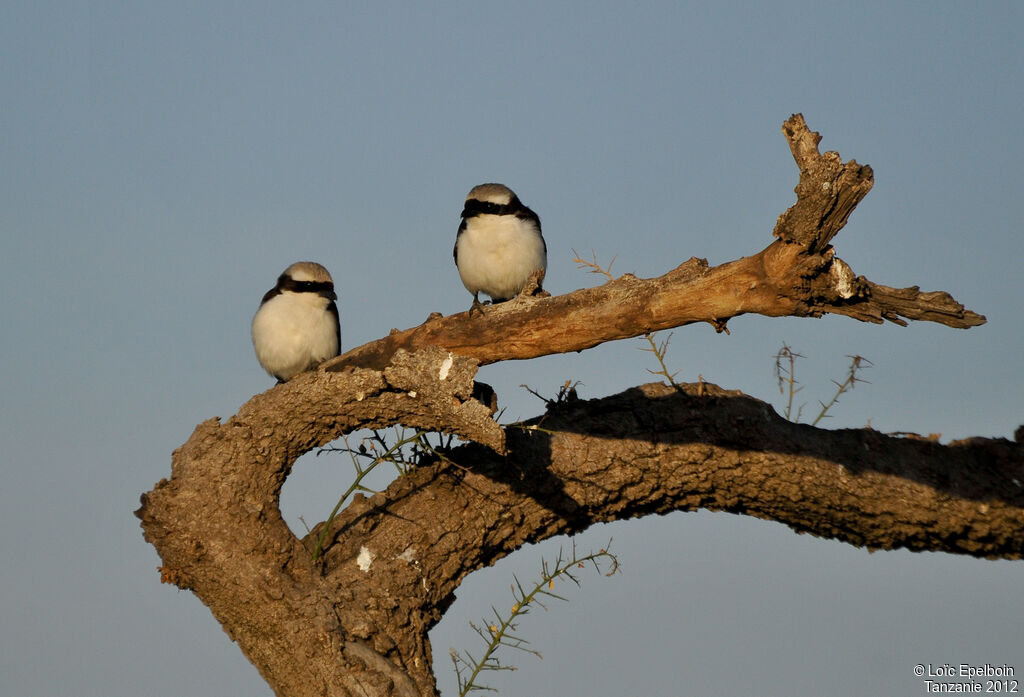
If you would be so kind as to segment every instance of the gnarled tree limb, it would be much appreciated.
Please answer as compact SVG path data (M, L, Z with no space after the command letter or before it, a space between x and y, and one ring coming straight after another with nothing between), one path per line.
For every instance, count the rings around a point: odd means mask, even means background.
M583 350L602 343L697 322L710 322L720 331L729 319L749 312L770 316L818 316L831 312L878 324L885 319L904 326L904 318L931 321L962 329L983 324L986 318L966 309L945 292L921 293L918 288L892 289L855 275L847 264L835 256L829 243L873 184L873 170L854 161L843 164L836 152L818 153L819 134L809 131L801 115L793 115L783 127L800 170L797 202L779 218L774 235L780 239L755 255L709 268L705 260L692 258L659 278L643 279L627 274L599 287L546 298L520 298L488 308L484 315L470 316L468 312L444 317L433 315L420 326L402 331L393 330L389 336L353 349L326 364L327 370L341 370L348 366L383 368L397 349L413 350L435 345L478 360L482 364Z
M530 541L582 530L595 522L694 508L727 510L779 521L796 529L872 548L907 548L1016 559L1024 555L1024 446L1018 442L979 439L948 445L888 437L870 430L826 431L788 423L759 401L703 384L700 391L648 384L605 399L553 405L548 414L523 424L498 427L490 409L472 398L477 364L582 349L606 341L693 322L723 323L740 314L815 316L829 311L868 321L919 319L965 328L985 321L944 294L883 287L853 274L828 244L871 185L871 170L817 151L818 138L795 116L784 128L801 172L797 203L779 219L774 242L756 255L711 268L694 258L659 279L618 278L598 288L547 299L520 298L488 309L482 317L432 318L419 327L385 337L253 398L226 422L205 421L173 456L171 476L145 495L138 513L145 535L161 555L163 580L191 590L204 602L279 695L436 695L428 633L453 600L455 588L466 575ZM280 489L299 455L353 430L397 423L458 434L469 443L448 453L450 460L422 466L371 498L359 496L337 516L300 541L284 523L279 508ZM326 531L326 554L313 561L314 539Z

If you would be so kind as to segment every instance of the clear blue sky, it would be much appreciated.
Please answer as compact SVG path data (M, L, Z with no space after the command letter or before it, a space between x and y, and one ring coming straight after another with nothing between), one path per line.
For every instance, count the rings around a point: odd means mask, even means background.
M32 3L0 6L0 355L4 356L0 525L0 682L10 695L270 695L268 688L195 597L158 583L158 559L132 516L140 494L169 473L170 453L205 418L232 415L249 397L272 386L253 356L247 330L260 298L287 264L305 258L325 263L337 280L346 348L470 304L450 258L462 198L478 182L505 182L541 215L549 250L548 289L558 294L599 281L573 267L571 248L641 276L659 275L693 255L718 263L756 252L768 243L776 217L792 203L797 173L779 126L797 110L825 137L821 147L874 166L876 185L834 243L854 271L882 284L946 290L990 322L967 332L936 326L873 326L834 316L818 320L738 318L727 337L700 325L675 331L667 360L683 380L706 379L779 404L771 358L784 340L807 357L798 367L810 411L857 352L875 363L864 384L842 400L828 426L1009 437L1024 418L1021 219L1024 182L1024 3L813 3L274 3ZM929 554L875 553L795 534L778 524L700 512L629 522L591 531L577 540L584 551L614 538L624 572L611 580L587 575L572 601L526 619L522 630L545 657L513 656L520 671L493 676L503 694L786 695L925 694L915 663L1008 663L1024 674L1024 565ZM650 357L628 340L580 354L485 368L510 418L535 415L543 406L518 385L552 395L566 379L579 380L581 397L603 396L649 380ZM432 640L442 691L454 695L447 648L472 645L468 622L507 602L512 572L526 579L567 540L555 540L472 576ZM293 527L324 518L350 475L343 461L306 457L285 489L284 510Z

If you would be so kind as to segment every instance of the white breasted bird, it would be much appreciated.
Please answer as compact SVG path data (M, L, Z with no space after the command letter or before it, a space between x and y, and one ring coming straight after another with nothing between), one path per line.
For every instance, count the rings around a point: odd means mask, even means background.
M547 256L539 216L522 203L513 191L501 184L489 183L475 186L467 195L453 253L463 285L475 296L470 311L482 309L478 294L484 292L496 303L513 298L520 293L530 276L537 270L546 270Z
M303 261L292 264L280 275L275 286L265 294L252 322L252 339L257 357L262 367L280 382L285 382L300 373L311 369L340 353L340 324L333 281L326 268L314 262Z

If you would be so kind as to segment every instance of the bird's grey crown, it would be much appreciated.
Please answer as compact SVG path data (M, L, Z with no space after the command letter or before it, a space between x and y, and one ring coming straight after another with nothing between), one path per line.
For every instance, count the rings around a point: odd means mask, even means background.
M466 201L475 200L493 203L500 205L508 205L516 196L514 192L505 185L498 183L485 183L474 187L467 195Z
M331 275L325 267L317 263L308 261L301 261L292 264L282 273L295 281L320 283L333 282Z
M540 220L536 213L522 203L516 194L509 188L501 184L490 183L476 186L471 190L467 196L461 216L464 224L467 219L482 215L513 216L517 218L532 221L540 231Z
M314 262L304 261L294 263L287 268L278 278L276 285L266 293L261 301L261 305L284 292L303 293L315 293L333 302L337 299L332 278L330 274L324 266Z

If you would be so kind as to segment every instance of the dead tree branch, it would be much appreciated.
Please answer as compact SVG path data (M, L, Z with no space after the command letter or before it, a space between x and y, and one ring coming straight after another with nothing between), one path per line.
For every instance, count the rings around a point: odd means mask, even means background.
M871 169L817 151L819 138L795 115L784 128L800 171L797 203L778 219L776 241L756 255L711 268L694 258L657 280L623 276L602 286L553 298L522 298L488 309L482 317L433 317L419 327L385 337L253 398L226 422L206 420L173 455L171 475L144 496L138 514L146 537L162 556L162 580L195 592L279 695L436 695L428 631L443 616L464 576L531 541L583 530L595 522L699 508L733 511L778 521L798 530L871 548L904 548L1017 559L1024 556L1024 448L1020 442L977 439L949 445L889 437L871 430L829 431L788 423L759 401L706 384L681 389L649 384L604 399L553 405L537 420L502 428L492 420L493 409L472 398L478 364L582 349L607 341L700 321L718 326L743 313L808 316L832 312L871 322L926 320L964 328L985 322L946 294L887 288L856 277L829 244L872 185ZM314 562L312 551L325 523L300 540L286 525L279 510L280 490L298 456L355 429L399 424L457 434L469 443L400 478L380 495L356 498L326 528L325 556Z
M411 351L435 345L478 360L482 364L584 350L598 344L698 322L708 322L721 331L731 318L748 313L776 316L818 317L828 312L878 324L886 320L906 326L906 319L936 322L960 329L984 324L986 318L966 309L945 292L920 292L917 287L894 289L855 275L829 244L873 185L873 170L852 160L844 164L836 152L818 153L820 135L808 129L801 114L792 116L783 127L800 170L797 202L779 218L774 235L780 239L754 255L709 268L705 260L692 258L659 278L643 279L627 274L601 286L547 298L520 298L489 308L483 315L469 316L468 312L447 316L433 315L420 326L402 331L393 330L389 336L353 349L326 364L328 370L341 370L348 366L383 368L397 349Z

